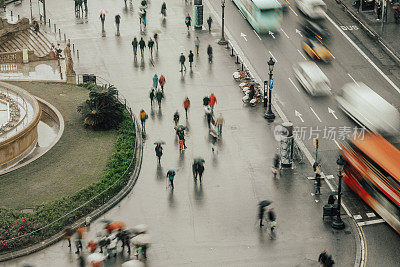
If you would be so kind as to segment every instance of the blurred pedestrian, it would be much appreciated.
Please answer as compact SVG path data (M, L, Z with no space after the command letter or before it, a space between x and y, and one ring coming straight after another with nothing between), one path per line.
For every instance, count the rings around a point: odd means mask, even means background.
M90 240L87 245L86 247L89 251L90 253L94 253L98 245L97 243L92 240Z
M166 13L167 7L166 9L166 4L164 1L161 7L161 13L164 19L166 17Z
M264 226L263 222L265 210L265 206L259 205L258 206L258 217L260 222L259 223L260 229L263 225Z
M212 92L211 95L209 97L209 107L210 105L212 112L214 109L214 107L217 102L217 100L214 94Z
M211 127L210 122L211 124L212 116L212 111L210 107L211 106L206 105L208 106L205 106L205 113L207 121L208 128L210 129Z
M154 88L151 88L149 95L151 102L151 106L153 106L153 101L155 97L155 92Z
M160 110L161 108L161 102L163 98L164 97L162 92L159 90L157 90L156 92L156 96L155 94L158 104Z
M213 51L211 45L208 45L207 50L207 52L209 63L212 63Z
M325 248L320 254L318 258L318 262L322 264L323 267L332 267L334 264L335 263L331 255L327 254L327 250Z
M176 174L174 170L170 169L167 173L167 176L169 180L171 188L174 189L174 178L175 174Z
M158 78L157 74L154 74L153 79L153 88L156 89L157 89L159 79Z
M192 69L192 66L194 55L191 49L188 56L189 63L190 65L190 69Z
M154 33L154 36L153 37L156 44L156 48L158 52L158 33Z
M86 229L85 227L79 227L76 232L75 235L75 243L77 251L74 253L79 254L80 250L82 250L82 239L84 238L84 234Z
M191 23L192 18L191 20L191 18L189 14L190 13L188 13L185 19L185 23L189 32L190 29Z
M179 141L179 147L181 151L187 148L185 142L185 134L184 130L177 130L176 133L178 137Z
M146 48L145 40L144 42L143 38L142 36L139 42L139 45L141 53L141 57L143 57L144 51L145 46Z
M79 253L78 257L78 261L79 267L84 267L86 266L86 262L85 255L83 253Z
M103 37L105 32L104 26L105 20L105 12L101 12L103 13L100 13L100 17L102 26L102 31Z
M220 136L222 135L222 128L224 121L224 117L223 119L221 112L216 120L217 128L219 137Z
M145 121L147 120L148 116L144 110L142 108L139 115L140 115L140 117L142 128L142 132L145 132Z
M84 2L85 10L85 14L87 17L88 8L87 4L87 0L82 1Z
M192 165L192 171L194 179L197 180L198 172L198 165L199 165L198 163L194 161Z
M184 108L185 110L186 118L187 120L188 114L188 110L190 107L190 101L188 97L186 97L183 103Z
M161 87L162 92L163 92L165 83L166 81L164 76L163 75L162 73L159 78L159 83Z
M177 126L179 121L179 116L180 118L178 111L176 111L173 116L173 120L175 124L175 126Z
M120 36L120 29L119 31L120 27L120 23L121 17L118 13L115 17L115 22L117 30L116 35L119 36Z
M321 180L321 175L320 168L319 164L316 168L315 175L315 195L320 195L321 193L320 194Z
M68 247L71 248L71 238L73 234L72 228L68 226L64 228L64 237L68 242Z
M186 59L184 55L183 54L182 52L179 59L179 60L181 68L180 72L184 71L183 70L183 67L186 72L185 59L186 61Z
M267 213L268 215L268 219L270 224L270 228L271 236L274 232L275 227L276 229L276 215L273 208L270 208Z
M151 54L151 57L153 57L152 52L153 54L153 50L154 42L151 38L151 36L148 42L148 46Z
M204 106L208 106L210 101L209 97L207 96L206 95L203 99L203 104Z
M202 177L204 170L204 166L203 164L199 164L197 170L199 176L200 184L202 181Z
M126 247L127 247L127 251L129 255L131 251L130 244L130 240L129 235L125 230L119 229L117 235L116 233L117 242L120 241L121 241L122 245L122 253L124 252L125 248Z
M200 41L198 36L197 35L194 41L195 46L196 50L196 51L197 56L199 53L199 49Z
M135 57L137 56L137 52L138 42L136 37L135 36L132 42L133 52Z
M211 28L212 22L213 21L210 15L209 18L207 20L208 28L209 32L211 32Z
M162 144L157 144L155 148L155 152L158 159L158 163L160 164L161 157L163 153L163 149L161 145Z

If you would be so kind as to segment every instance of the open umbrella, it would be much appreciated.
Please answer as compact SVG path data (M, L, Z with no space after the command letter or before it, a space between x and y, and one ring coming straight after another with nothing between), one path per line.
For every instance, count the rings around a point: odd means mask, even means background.
M148 232L148 226L145 224L140 224L135 226L130 230L134 233L137 234L141 234L146 232L147 230Z
M100 12L100 14L106 14L109 12L107 10L103 9L101 9Z
M199 157L194 159L194 163L199 164L204 164L205 162L206 161L202 158Z
M105 229L110 233L115 230L122 229L126 227L126 224L121 221L115 221L117 222L113 222L105 226Z
M142 261L138 260L130 260L122 264L122 267L144 267L145 265Z
M150 235L148 234L139 234L131 239L132 244L141 246L150 244L151 242Z
M87 261L90 263L95 263L102 262L105 258L102 254L98 253L94 253L90 254L87 258Z
M175 126L174 129L177 131L182 131L186 129L186 127L182 125L177 125L179 126Z
M260 202L259 203L258 205L262 207L270 206L269 205L273 202L268 200L264 200Z
M158 140L153 143L156 145L161 144L165 144L165 142L161 140Z
M154 30L153 32L158 34L162 32L159 30Z

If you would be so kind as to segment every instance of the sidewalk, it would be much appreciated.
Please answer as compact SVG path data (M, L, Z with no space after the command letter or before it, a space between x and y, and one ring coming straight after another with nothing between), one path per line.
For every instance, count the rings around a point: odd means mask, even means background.
M114 36L115 30L113 15L123 10L123 0L118 4L103 0L89 3L90 10L108 9L109 14L106 20L107 37L101 38L98 14L90 13L87 24L78 24L65 18L73 16L73 2L65 0L56 2L59 10L65 10L56 23L62 27L81 51L81 58L76 64L77 73L94 73L114 82L116 86L128 99L137 115L142 107L150 115L146 125L147 135L144 145L142 169L138 180L131 194L104 216L93 223L87 240L93 239L102 228L103 217L126 222L129 227L142 223L148 224L153 241L148 256L148 266L289 266L319 266L317 259L321 250L325 248L332 254L337 266L353 266L356 253L356 231L350 219L343 215L347 228L343 231L332 230L329 218L322 222L322 207L326 202L331 190L323 182L322 195L316 199L310 194L313 190L313 183L306 179L312 175L312 168L308 164L298 165L295 169L284 171L281 179L273 179L271 171L272 160L277 145L272 132L274 125L268 125L263 117L263 106L254 108L243 106L241 93L237 83L231 77L237 66L225 48L216 44L221 34L216 26L210 35L207 31L191 31L189 36L184 23L186 13L192 11L192 6L185 6L184 1L168 2L166 25L159 19L159 9L162 1L152 0L148 11L149 23L145 40L156 30L160 30L159 51L154 53L154 60L150 60L147 47L143 61L138 55L138 61L133 60L131 42L133 36L140 36L137 20L137 2L132 12L122 13L121 28L121 37ZM70 253L64 242L59 243L32 255L2 264L0 266L16 266L28 262L36 266L70 266L75 264L75 254ZM212 152L201 99L212 92L217 96L216 114L222 113L225 119L222 139L218 142L216 152ZM271 240L265 230L259 231L257 216L257 203L264 199L272 200L277 214L277 240ZM163 73L166 78L165 99L160 112L157 107L151 109L148 94L154 73ZM200 57L195 56L193 72L187 70L183 75L179 72L178 57L182 51L187 56L189 50L194 50L194 36L200 37ZM177 109L181 115L180 123L188 127L186 141L188 148L184 153L179 153L177 141L173 128L173 114ZM193 182L191 166L193 159L200 156L206 160L203 184ZM161 160L161 166L157 166L153 142L159 139L165 140L164 154ZM166 187L165 174L169 168L177 168L174 193ZM185 95L191 99L189 118L185 120L182 105ZM213 64L207 63L206 46L212 44L214 55ZM119 256L115 261L109 261L105 266L119 266L122 260ZM209 13L206 9L203 17L208 18Z
M374 10L366 11L361 11L361 7L359 13L353 6L354 0L342 0L342 5L348 9L350 16L357 18L360 22L366 26L368 32L370 31L369 35L373 34L376 35L375 38L381 39L382 44L383 48L385 45L398 59L398 63L400 66L400 44L398 36L398 33L400 29L400 23L396 24L394 18L392 6L394 5L388 2L387 7L387 23L385 20L383 28L382 25L382 20L377 20L377 15Z

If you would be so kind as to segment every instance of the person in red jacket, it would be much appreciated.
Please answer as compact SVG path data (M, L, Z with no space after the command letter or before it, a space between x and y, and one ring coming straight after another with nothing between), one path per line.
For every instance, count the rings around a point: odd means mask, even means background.
M161 76L159 78L159 83L161 87L162 93L164 88L165 82L166 81L164 76L163 75L162 73Z
M188 97L186 97L183 103L183 105L185 110L186 116L186 120L187 118L187 114L188 110L190 107L190 101Z
M209 107L210 105L212 112L214 108L214 106L217 102L217 100L214 94L212 92L210 96L209 97L210 102L209 100Z

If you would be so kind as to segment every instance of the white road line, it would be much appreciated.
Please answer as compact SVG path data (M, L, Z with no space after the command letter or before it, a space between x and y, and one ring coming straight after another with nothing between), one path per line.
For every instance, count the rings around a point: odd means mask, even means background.
M335 140L333 140L339 149L340 151L341 148L338 142L334 139Z
M283 29L282 27L281 30L285 35L289 40L289 37Z
M307 60L307 58L303 55L299 49L296 50L300 53L299 54L305 59L303 60Z
M362 216L360 215L353 215L353 218L356 220L361 220L362 218Z
M300 90L298 88L291 79L292 78L288 78L289 80L298 92L300 92Z
M275 58L271 52L270 50L269 53L274 60L276 64L278 62L276 58Z
M358 87L359 85L356 81L350 74L349 72L348 75L353 81Z
M337 29L353 46L371 65L375 68L390 85L399 93L400 93L400 89L395 85L393 81L388 78L378 66L360 49L344 32L326 13L325 15L326 17Z
M316 113L312 108L311 106L310 108L319 121L320 122L322 122L318 115Z
M293 13L297 16L298 16L294 10L293 10L291 6L289 6L289 7Z
M255 35L259 38L260 41L262 39L260 37L255 30L252 31L256 34Z
M360 226L372 225L375 224L382 223L386 222L382 219L375 219L377 220L373 220L362 222L358 222L357 225Z
M240 9L239 10L238 8L239 12L243 18L245 20L246 20L245 16L243 14Z

